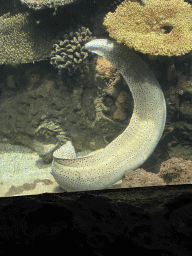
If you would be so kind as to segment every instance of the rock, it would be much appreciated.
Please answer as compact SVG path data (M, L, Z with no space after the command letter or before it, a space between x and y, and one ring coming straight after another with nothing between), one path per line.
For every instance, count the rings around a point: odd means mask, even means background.
M160 256L190 256L192 247L192 234L191 229L192 217L191 213L192 209L192 185L168 186L98 191L76 193L48 194L7 198L0 198L0 222L1 230L0 234L1 250L1 255L12 253L14 248L14 252L22 255L27 252L34 253L43 251L45 253L56 254L64 250L73 253L77 251L86 255L106 255L109 251L118 250L130 252L134 250L134 254L145 253L149 256L153 255Z
M157 161L156 165L153 166L152 162L150 163L150 157L142 166L142 168L139 168L135 170L127 171L125 173L121 186L122 188L141 187L155 186L166 185L191 184L192 184L192 161L174 157L170 159L163 161L163 159L159 159L159 162ZM145 169L143 168L148 165L149 169Z
M126 171L125 174L124 178L123 178L121 186L122 188L141 187L155 186L166 185L166 184L163 179L156 174L149 172L148 172L141 168L138 168L138 169L130 171Z
M60 146L64 144L69 139L66 133L59 125L54 123L55 122L49 121L51 122L44 122L36 129L34 137L34 149L45 162L51 162L52 160L53 151L54 151Z
M160 173L159 171L159 176L164 179L165 182L170 185L181 184L191 184L192 182L192 161L189 160L185 160L181 158L175 158L175 157L168 160L161 164Z

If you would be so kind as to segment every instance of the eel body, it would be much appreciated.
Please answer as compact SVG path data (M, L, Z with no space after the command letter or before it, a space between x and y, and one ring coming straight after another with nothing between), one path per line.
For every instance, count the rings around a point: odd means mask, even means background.
M68 142L59 149L54 152L52 166L52 174L59 185L67 191L80 191L102 189L106 188L122 179L125 171L129 170L133 170L140 166L152 153L160 139L165 126L166 114L166 105L163 93L158 82L146 63L133 51L124 46L106 39L97 39L90 42L85 45L86 49L109 60L121 73L128 85L132 94L134 102L134 108L131 120L127 128L114 140L104 148L97 151L86 157L81 158L77 158L71 142Z

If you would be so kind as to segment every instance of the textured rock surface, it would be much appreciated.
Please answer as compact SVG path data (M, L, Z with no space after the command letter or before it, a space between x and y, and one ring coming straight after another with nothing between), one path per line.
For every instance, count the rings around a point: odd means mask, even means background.
M130 115L126 114L126 123L122 124L117 120L113 121L113 113L117 110L116 101L121 91L124 89L131 99L130 94L119 75L115 78L116 71L110 79L106 80L105 77L98 74L95 80L95 71L92 64L85 69L79 76L73 76L73 77L58 75L56 70L50 65L44 62L35 65L29 64L24 67L12 67L0 66L1 71L0 75L1 79L0 85L1 93L0 116L0 135L14 143L19 143L30 148L35 151L40 155L44 156L46 151L42 144L43 140L45 145L49 145L49 143L53 145L63 144L63 138L67 136L71 138L77 152L87 150L94 150L103 147L118 135L127 125L131 115L132 107L128 100L126 99L124 111ZM44 132L47 136L43 137ZM50 127L50 121L53 125Z
M126 171L125 174L124 178L123 178L121 187L123 188L138 187L157 186L164 185L175 185L188 184L192 184L192 161L174 157L165 161L164 160L166 159L158 159L160 160L156 163L158 164L150 165L150 161L152 157L150 157L145 163L142 167L132 171ZM147 166L149 166L149 169L147 169ZM154 159L153 162L154 164Z
M170 185L181 184L191 184L192 182L192 161L188 160L185 160L181 158L175 158L175 157L168 160L161 164L159 175L162 179L163 178L166 183Z
M0 234L1 246L1 254L12 253L13 248L15 253L22 255L28 251L35 254L37 251L41 253L59 253L63 248L63 240L60 239L64 237L64 248L72 253L81 252L85 255L105 255L110 251L119 249L123 251L131 252L133 250L135 254L145 253L149 256L154 255L160 256L164 255L169 256L190 256L192 247L191 243L192 237L191 227L192 219L191 215L192 207L192 186L188 185L172 186L144 188L125 189L109 191L99 191L79 193L57 194L46 194L35 196L28 196L9 198L0 198L0 222L1 230Z
M167 143L170 157L183 157L181 158L192 160L192 124L192 106L191 102L192 92L192 70L191 68L192 64L191 53L183 57L180 57L170 62L167 67L167 78L165 82L167 86L166 94L168 95L167 99L168 113L168 118L167 123L172 131L167 138Z

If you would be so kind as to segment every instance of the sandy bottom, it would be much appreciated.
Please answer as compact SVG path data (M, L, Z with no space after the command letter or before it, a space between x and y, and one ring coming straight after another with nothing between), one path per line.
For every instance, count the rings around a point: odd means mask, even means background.
M0 197L5 197L16 196L37 194L48 193L54 193L65 192L55 181L51 173L51 164L45 164L41 158L35 153L29 149L21 146L16 145L6 144L0 143ZM120 181L110 187L111 189L120 188L122 181ZM83 155L88 152L83 152L82 156Z
M46 164L41 160L37 154L30 150L24 147L15 145L5 144L0 143L0 197L18 196L25 195L37 194L46 193L65 192L62 188L58 186L50 172L51 172L51 164Z

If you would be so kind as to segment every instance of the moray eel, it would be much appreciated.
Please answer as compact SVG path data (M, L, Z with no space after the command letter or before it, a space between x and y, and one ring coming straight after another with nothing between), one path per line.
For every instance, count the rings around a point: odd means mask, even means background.
M54 152L52 166L52 174L59 185L67 191L74 191L97 190L106 188L110 186L123 178L124 172L128 170L133 170L140 166L151 155L160 139L165 126L166 114L166 105L164 96L160 86L153 73L142 59L132 50L121 44L116 43L106 39L96 39L86 44L85 48L89 51L107 59L117 68L124 78L128 85L132 94L134 102L134 108L131 120L124 132L104 148L94 152L90 155L82 158L77 158L71 142L68 142L59 149Z

